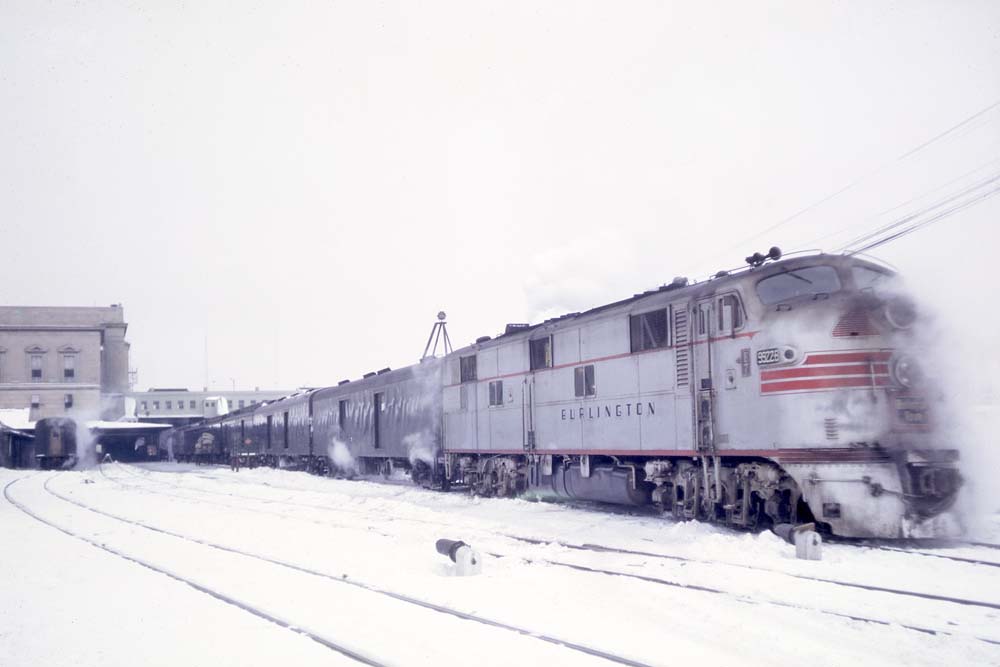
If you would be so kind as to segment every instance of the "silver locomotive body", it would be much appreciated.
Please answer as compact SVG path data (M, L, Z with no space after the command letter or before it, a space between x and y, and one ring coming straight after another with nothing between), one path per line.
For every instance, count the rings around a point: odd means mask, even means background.
M487 494L510 495L524 490L624 504L656 503L680 518L702 518L744 527L815 519L837 535L853 537L930 537L956 534L959 526L949 511L959 487L958 454L935 428L935 400L918 372L925 352L917 346L915 313L888 270L858 258L819 255L779 261L690 286L681 281L621 302L531 326L509 327L506 334L454 352L446 361L442 393L445 477Z

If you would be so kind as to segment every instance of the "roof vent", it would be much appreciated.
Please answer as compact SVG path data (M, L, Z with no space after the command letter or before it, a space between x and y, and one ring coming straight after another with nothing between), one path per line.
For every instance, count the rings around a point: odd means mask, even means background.
M490 341L491 340L491 336L487 335L479 337L474 341L478 344Z
M365 374L364 374L362 379L366 379L374 376L378 373L374 372L370 372Z
M505 328L504 334L508 334L524 330L530 328L530 323L508 323Z
M387 367L377 371L378 376L387 373L391 371L391 367Z
M341 380L338 384L338 386L341 386L349 383L351 381L348 379L343 379L345 380Z

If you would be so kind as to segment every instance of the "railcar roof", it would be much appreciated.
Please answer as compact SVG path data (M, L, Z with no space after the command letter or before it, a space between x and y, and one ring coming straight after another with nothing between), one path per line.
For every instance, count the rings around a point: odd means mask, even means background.
M635 294L630 297L594 307L585 311L573 312L505 332L480 343L473 343L456 349L456 351L490 346L494 341L509 340L520 337L529 337L532 332L544 326L587 317L644 300L650 297L668 292L686 293L693 296L716 291L720 284L745 281L750 276L762 278L775 273L805 265L814 265L819 259L824 263L843 265L852 265L856 264L873 266L881 270L891 270L885 265L867 258L847 255L835 255L811 252L807 254L791 256L756 267L747 265L717 273L703 281L688 282L686 278L676 279L672 282L650 290Z

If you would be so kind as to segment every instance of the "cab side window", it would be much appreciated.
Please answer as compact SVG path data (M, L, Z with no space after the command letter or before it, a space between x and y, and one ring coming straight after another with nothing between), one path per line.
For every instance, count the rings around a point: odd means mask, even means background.
M723 296L718 299L718 330L720 335L730 334L742 328L744 323L744 315L741 303L737 295L733 294L729 294Z

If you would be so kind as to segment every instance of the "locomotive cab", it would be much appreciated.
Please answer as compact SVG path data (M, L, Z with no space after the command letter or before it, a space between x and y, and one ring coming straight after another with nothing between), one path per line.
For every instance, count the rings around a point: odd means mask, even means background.
M938 424L944 409L941 387L924 368L934 353L924 345L926 325L896 274L880 266L857 258L819 255L771 265L752 283L761 319L756 358L760 379L761 407L773 424L767 435L778 450L808 450L798 455L778 454L779 463L796 480L815 519L838 534L889 537L946 536L959 532L956 519L944 516L956 499L962 480L957 468L958 452L945 440Z

